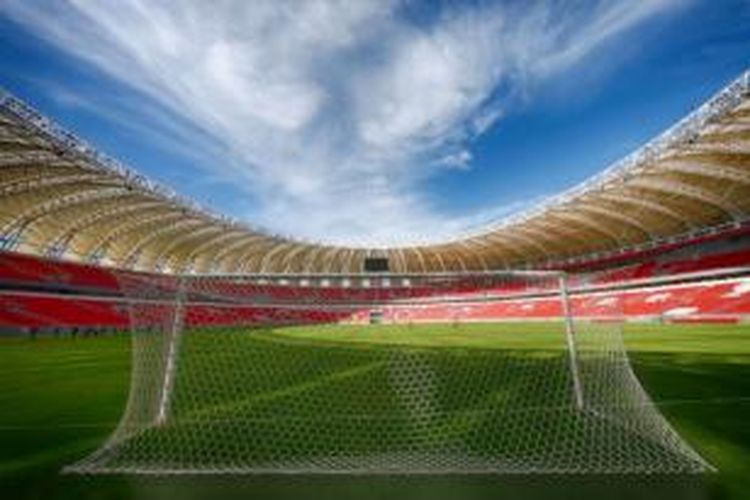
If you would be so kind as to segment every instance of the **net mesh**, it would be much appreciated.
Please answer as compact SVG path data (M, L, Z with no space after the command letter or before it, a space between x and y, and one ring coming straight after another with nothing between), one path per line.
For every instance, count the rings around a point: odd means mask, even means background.
M564 281L555 273L498 273L481 275L279 280L233 277L162 277L122 274L121 288L130 301L133 342L131 393L120 425L104 445L90 456L66 469L70 472L169 473L536 473L706 472L711 467L679 437L653 404L632 371L622 340L619 300L605 295L568 296Z

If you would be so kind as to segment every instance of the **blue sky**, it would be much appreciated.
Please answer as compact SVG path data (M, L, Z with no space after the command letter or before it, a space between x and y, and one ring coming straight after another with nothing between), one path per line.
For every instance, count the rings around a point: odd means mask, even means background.
M637 0L452 2L395 0L360 1L154 1L116 0L80 2L8 0L0 5L0 84L107 153L144 174L213 209L273 231L312 239L360 245L381 245L439 240L526 208L591 176L673 123L750 66L750 3L746 0Z

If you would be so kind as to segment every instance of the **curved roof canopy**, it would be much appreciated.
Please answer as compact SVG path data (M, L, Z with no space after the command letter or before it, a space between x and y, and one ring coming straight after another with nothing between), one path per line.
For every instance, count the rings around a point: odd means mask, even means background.
M480 231L435 244L372 249L326 245L274 235L215 214L151 182L100 153L8 93L0 90L0 244L2 248L87 262L99 262L124 268L176 272L283 273L359 273L367 256L388 257L391 272L420 272L477 270L530 267L581 256L652 243L711 227L741 222L750 218L750 72L746 72L690 115L634 153L575 188L550 199L531 210L502 220Z

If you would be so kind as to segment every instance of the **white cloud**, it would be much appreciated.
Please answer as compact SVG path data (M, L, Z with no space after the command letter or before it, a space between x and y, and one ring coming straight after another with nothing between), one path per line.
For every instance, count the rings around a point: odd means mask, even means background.
M429 30L405 34L394 42L392 61L373 74L368 74L356 85L358 122L361 136L365 143L377 148L409 149L449 135L472 113L491 92L498 79L507 70L500 42L505 17L497 14L484 17L475 11L467 11L441 22Z
M466 170L470 168L470 163L473 157L470 151L465 149L463 149L457 152L449 154L439 160L439 164L447 167L453 169Z
M250 214L255 222L286 233L345 241L373 242L429 232L432 237L447 236L478 217L444 217L432 207L428 193L419 192L420 181L445 166L466 169L472 160L471 141L501 119L509 96L496 93L503 84L510 94L526 92L527 82L550 78L580 62L604 42L675 4L676 0L571 2L522 2L442 7L434 20L418 25L404 17L399 0L348 1L240 0L226 2L146 0L42 2L11 0L0 7L6 14L47 40L142 92L222 145L212 161L199 161L208 174L230 179L258 202L259 209Z

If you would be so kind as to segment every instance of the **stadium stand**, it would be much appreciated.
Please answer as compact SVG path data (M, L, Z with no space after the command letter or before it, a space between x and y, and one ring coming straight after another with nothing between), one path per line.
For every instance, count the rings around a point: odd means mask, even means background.
M381 309L386 322L453 321L487 321L501 319L542 319L560 316L560 298L529 288L520 288L517 283L502 289L488 289L471 280L455 281L445 287L425 286L401 278L364 277L357 279L312 279L308 278L250 279L245 283L216 279L197 296L192 297L186 320L190 325L265 324L326 323L343 321L366 322L371 307ZM590 271L580 267L574 272L572 305L575 317L599 317L610 299L620 301L623 316L630 320L735 322L750 319L750 237L732 232L682 244L671 243L646 254L630 258L630 264L602 269L601 262L589 263ZM125 329L129 324L126 299L119 293L118 270L36 257L3 251L0 255L0 330L5 331L39 331ZM242 305L217 303L233 297L242 298ZM166 287L175 286L176 280L163 280ZM146 277L157 276L147 273L130 273Z
M38 331L73 331L73 329L84 328L93 332L114 329L127 329L130 325L125 306L121 302L105 300L101 298L80 298L63 295L53 295L29 293L3 293L0 311L0 328L6 330L17 329L24 332L34 329Z
M98 293L107 292L112 293L117 291L119 287L117 281L112 273L103 268L68 262L39 258L18 253L4 252L0 254L0 281L6 286L13 286L22 287L30 285L38 287L43 286L47 288L85 290Z
M240 321L247 324L350 321L367 321L374 307L384 321L527 319L559 315L559 301L529 282L488 286L478 278L482 272L513 269L567 271L575 316L602 317L608 300L618 301L625 317L635 320L688 321L741 321L750 314L747 279L750 274L750 154L747 143L750 108L750 72L745 72L677 123L629 155L584 182L500 223L444 241L416 241L412 244L379 249L344 247L271 234L215 213L146 178L99 151L5 90L0 89L0 131L3 135L0 195L0 331L122 329L130 323L128 301L142 299L125 290L122 281L144 281L157 288L152 295L176 296L180 274L208 278L199 291L190 291L188 323ZM394 276L360 274L372 258L384 261ZM452 274L445 284L434 281L423 287L419 280L438 280L441 273ZM471 278L456 280L456 274L465 272ZM216 276L235 276L229 281Z

